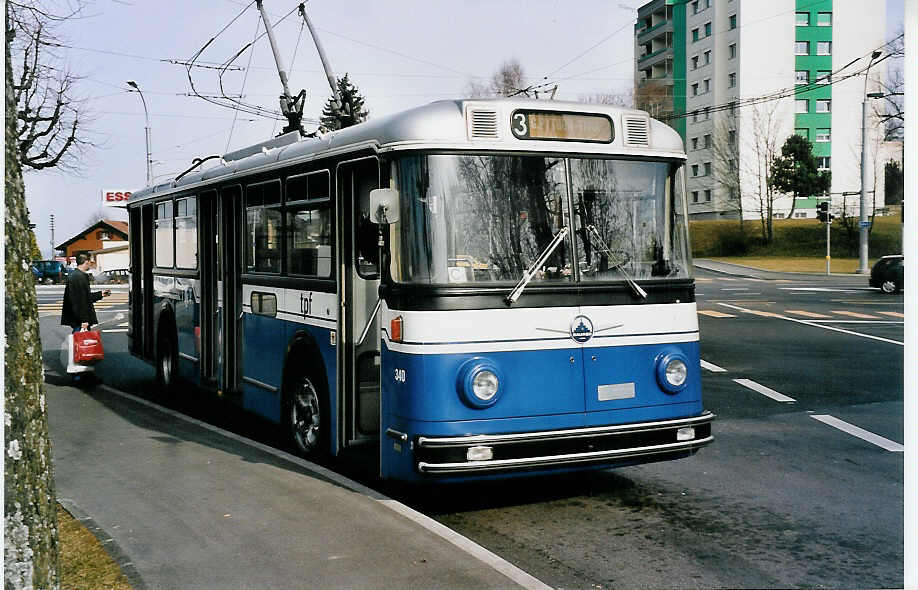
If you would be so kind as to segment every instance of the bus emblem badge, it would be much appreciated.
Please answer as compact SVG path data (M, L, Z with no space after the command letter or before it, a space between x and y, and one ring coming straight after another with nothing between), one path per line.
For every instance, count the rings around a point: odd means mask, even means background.
M593 335L593 325L590 319L585 316L582 315L575 317L571 323L570 332L572 338L579 343L584 343L590 340Z

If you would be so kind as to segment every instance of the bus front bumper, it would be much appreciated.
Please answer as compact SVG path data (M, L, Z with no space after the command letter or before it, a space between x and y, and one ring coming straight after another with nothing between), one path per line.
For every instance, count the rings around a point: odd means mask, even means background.
M466 474L514 471L565 466L653 461L689 455L713 441L711 425L715 415L705 410L700 416L660 421L551 431L505 434L440 437L419 436L416 440L417 471L424 474Z

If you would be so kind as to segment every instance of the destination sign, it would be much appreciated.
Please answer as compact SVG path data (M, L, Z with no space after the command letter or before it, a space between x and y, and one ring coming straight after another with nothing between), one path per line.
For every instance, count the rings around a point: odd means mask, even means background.
M564 141L572 141L610 143L614 137L612 120L607 115L593 114L516 110L511 117L511 128L513 135L519 139L530 139Z

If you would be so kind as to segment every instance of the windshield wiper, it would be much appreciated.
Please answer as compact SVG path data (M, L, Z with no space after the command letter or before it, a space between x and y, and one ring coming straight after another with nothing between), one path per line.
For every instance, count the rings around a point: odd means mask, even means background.
M591 224L586 226L588 230L596 239L601 247L599 251L605 253L609 259L610 266L620 272L634 292L643 299L647 299L647 294L634 280L627 272L624 267L626 260L617 258L605 243L595 226Z
M521 279L506 298L507 304L513 304L518 300L523 291L542 265L561 243L569 231L568 227L562 227L552 240L543 251L523 274Z

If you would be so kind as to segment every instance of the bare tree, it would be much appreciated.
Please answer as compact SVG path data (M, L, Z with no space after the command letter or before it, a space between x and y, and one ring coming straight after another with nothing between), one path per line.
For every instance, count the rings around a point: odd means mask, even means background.
M28 220L17 139L17 106L11 65L10 2L6 3L5 83L5 276L6 284L27 287L5 289L5 408L4 474L5 482L4 505L4 576L6 588L58 588L60 581L59 571L58 528L42 368L42 355L34 280L29 269L31 233Z
M780 122L777 112L778 101L751 106L751 113L749 119L749 131L746 135L746 147L753 157L742 159L748 188L742 193L754 195L754 207L760 219L762 238L765 243L772 243L774 235L773 228L774 202L778 195L772 182L772 166L783 138L780 137Z
M879 83L884 95L882 101L872 101L874 115L879 122L884 125L884 140L904 140L904 101L905 77L903 68L905 52L904 43L904 31L900 30L896 37L888 44L886 49L890 59L887 70L889 74L885 80L881 79Z
M38 170L53 167L75 171L80 163L82 154L91 144L86 138L87 110L85 104L76 94L75 84L80 79L71 72L57 52L61 45L52 30L62 21L74 17L82 10L78 3L70 14L56 15L43 8L41 1L7 1L6 32L12 58L13 78L12 87L16 110L15 142L22 167Z
M523 95L528 97L533 92L525 82L525 76L521 65L515 58L502 63L487 82L470 81L467 86L467 91L470 97L479 98L505 96L504 97Z
M657 80L645 80L638 88L634 94L634 101L636 108L647 111L653 118L662 118L672 112L672 100L671 89L661 81Z
M723 202L727 211L736 211L739 218L739 225L741 234L743 229L743 207L739 165L740 159L739 143L737 139L737 126L735 117L721 116L716 120L712 147L713 163L713 173L715 181L724 191L727 195Z

